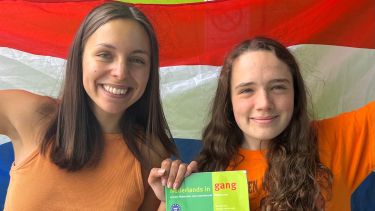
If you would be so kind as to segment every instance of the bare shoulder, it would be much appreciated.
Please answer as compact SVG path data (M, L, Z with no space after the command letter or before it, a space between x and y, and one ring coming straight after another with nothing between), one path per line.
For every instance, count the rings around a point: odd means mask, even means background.
M0 133L8 136L14 141L21 141L35 136L39 129L42 129L46 122L48 122L52 115L53 116L57 109L57 101L51 97L38 95L27 91L21 90L0 90Z

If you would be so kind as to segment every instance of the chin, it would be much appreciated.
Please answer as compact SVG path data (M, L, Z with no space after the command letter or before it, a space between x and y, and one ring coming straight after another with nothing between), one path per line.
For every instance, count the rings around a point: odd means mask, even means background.
M121 108L115 107L117 108L109 107L104 107L100 109L106 113L113 115L117 115L115 114L122 115L126 110L126 108Z
M265 132L267 133L259 134L259 137L258 135L259 140L271 140L278 136L280 133L278 132Z

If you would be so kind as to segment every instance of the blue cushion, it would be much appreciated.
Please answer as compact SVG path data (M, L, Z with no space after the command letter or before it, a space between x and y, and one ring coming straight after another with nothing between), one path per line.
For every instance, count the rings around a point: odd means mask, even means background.
M375 172L373 172L367 177L353 193L351 199L351 209L354 211L374 211L375 209Z
M0 210L3 210L4 203L8 185L9 183L9 171L14 159L13 147L10 141L6 143L0 145Z
M202 148L202 142L198 140L190 139L175 139L175 142L177 146L177 148L180 154L182 161L186 163L190 163L193 159L194 160L201 150Z

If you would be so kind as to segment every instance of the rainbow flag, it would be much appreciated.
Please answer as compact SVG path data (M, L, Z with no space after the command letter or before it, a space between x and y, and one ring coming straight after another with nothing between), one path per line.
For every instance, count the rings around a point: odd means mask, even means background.
M150 4L134 4L150 18L156 30L160 45L161 81L162 100L168 122L174 138L200 140L202 130L207 120L209 106L215 90L220 67L227 52L236 44L255 35L263 35L275 38L287 45L297 58L311 94L315 118L319 119L357 108L375 98L375 4L373 0L313 0L299 1L289 0L281 1L259 0L224 0L196 3L166 5ZM106 1L102 0L70 1L56 1L52 0L38 1L14 1L6 0L0 2L0 89L24 89L40 94L57 97L64 74L65 59L74 34L83 18L92 8ZM0 145L10 141L5 138L0 138Z

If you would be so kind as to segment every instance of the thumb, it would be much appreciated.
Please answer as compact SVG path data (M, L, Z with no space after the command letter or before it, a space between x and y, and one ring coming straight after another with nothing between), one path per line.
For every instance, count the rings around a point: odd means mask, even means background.
M160 178L165 174L166 170L162 168L152 168L151 170L148 178L148 182L150 185L160 182Z
M166 170L161 168L155 168L151 169L148 179L148 182L153 191L158 199L161 201L165 201L164 190L164 186L163 186L161 181L164 174L165 174Z

